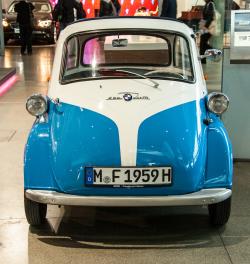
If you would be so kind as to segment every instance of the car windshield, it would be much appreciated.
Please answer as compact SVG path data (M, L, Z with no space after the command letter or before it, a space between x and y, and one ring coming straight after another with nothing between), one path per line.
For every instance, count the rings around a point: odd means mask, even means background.
M138 34L136 31L118 32L117 31L98 34L97 33L72 36L66 42L63 63L63 68L62 83L80 81L84 79L101 78L139 78L162 79L173 79L179 81L193 82L194 80L190 51L188 41L182 36L175 33L156 33L151 31Z
M51 11L51 7L48 3L44 2L32 2L31 0L31 2L34 6L35 7L33 11L33 12L42 13L50 13ZM15 4L19 3L16 1L14 2L10 5L10 6L8 10L8 13L15 13L14 9L15 5Z

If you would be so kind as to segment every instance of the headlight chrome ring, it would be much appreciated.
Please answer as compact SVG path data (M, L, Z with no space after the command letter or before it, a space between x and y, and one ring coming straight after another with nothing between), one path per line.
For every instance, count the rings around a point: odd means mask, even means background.
M47 98L44 96L40 94L35 94L31 96L27 99L26 106L26 110L32 115L37 117L41 116L47 112L48 107Z
M208 95L207 103L207 107L209 111L218 115L222 115L228 108L229 104L229 99L224 93L214 92Z

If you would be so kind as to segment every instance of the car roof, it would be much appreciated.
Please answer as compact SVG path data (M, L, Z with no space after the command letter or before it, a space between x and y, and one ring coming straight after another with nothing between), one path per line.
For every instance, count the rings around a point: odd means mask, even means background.
M50 1L48 0L30 0L27 2L43 2L50 3Z
M34 2L48 4L52 7L50 8L53 8L49 0L30 0L27 2L34 3ZM12 2L11 1L11 5L10 3L7 10L9 10L12 5L15 4L19 3L20 1L21 0L16 0Z
M42 2L46 3L51 4L49 0L30 0L26 2ZM16 0L12 2L11 3L10 5L14 4L12 3L16 3L20 2L20 0Z
M84 19L74 22L69 25L62 31L60 35L60 39L66 38L74 34L86 31L98 30L121 29L155 30L156 31L169 31L178 32L182 34L190 37L193 33L192 29L182 22L174 19L170 19L155 17L139 17L141 16L136 17L110 17L98 18Z

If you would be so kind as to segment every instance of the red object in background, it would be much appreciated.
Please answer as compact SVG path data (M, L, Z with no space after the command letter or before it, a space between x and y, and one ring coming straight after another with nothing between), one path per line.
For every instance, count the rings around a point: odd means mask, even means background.
M83 7L86 13L86 18L91 18L95 17L95 9L99 8L100 4L100 0L81 0Z
M119 0L121 7L120 16L134 16L135 13L137 9L143 6L147 8L150 11L155 11L157 8L158 4L158 0ZM100 5L100 0L81 0L84 9L86 13L86 17L89 18L95 17L95 9L99 9ZM57 2L57 0L50 0L51 4L54 6Z
M50 0L50 2L53 7L54 9L54 7L58 1L59 0Z
M137 9L143 6L144 6L150 11L155 11L157 8L158 4L158 0L119 0L121 7L120 16L134 16L135 13ZM81 0L84 9L86 13L88 18L90 17L94 17L94 9L99 9L100 5L100 0Z
M158 0L119 0L119 1L121 5L121 9L120 16L134 16L134 13L135 15L137 9L143 6L147 8L150 11L156 11L158 4Z

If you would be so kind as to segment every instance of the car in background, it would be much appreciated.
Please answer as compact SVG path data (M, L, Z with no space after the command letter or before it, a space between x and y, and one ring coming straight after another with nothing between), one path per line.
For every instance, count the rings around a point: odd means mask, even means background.
M48 0L34 0L30 2L35 6L33 12L34 16L33 35L33 39L41 40L45 40L47 43L52 44L56 42L57 35L56 26L52 18L52 10L53 10L52 6ZM3 11L3 20L2 22L3 26L5 43L7 43L9 39L20 39L20 31L18 23L16 21L17 14L14 10L15 5L20 1L13 1L10 5L7 11Z
M231 142L219 116L228 109L229 99L222 93L214 93L208 94L200 61L204 56L215 61L222 55L221 51L213 49L200 56L197 52L195 36L192 30L182 22L152 17L117 17L115 18L92 19L73 23L61 32L58 40L48 92L46 96L37 94L30 96L26 103L27 111L37 118L30 131L24 153L24 201L27 220L32 225L39 225L45 221L47 204L79 206L134 206L186 206L191 205L208 206L210 220L213 225L224 225L230 216L233 170Z

